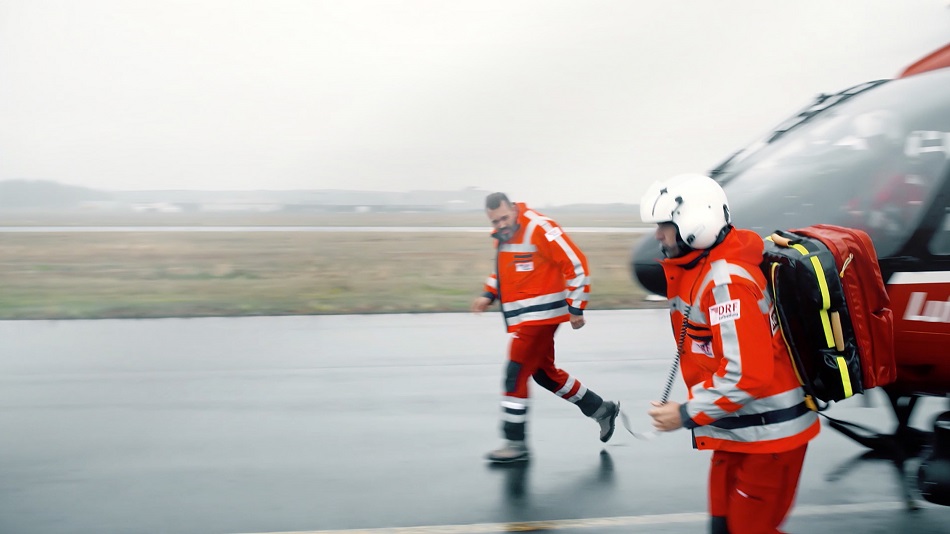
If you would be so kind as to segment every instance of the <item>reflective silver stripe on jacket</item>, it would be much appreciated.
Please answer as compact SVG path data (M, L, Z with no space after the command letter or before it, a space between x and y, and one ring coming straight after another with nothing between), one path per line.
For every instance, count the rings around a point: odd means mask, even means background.
M567 281L568 291L567 299L576 307L580 307L578 303L587 301L587 295L584 291L584 287L590 284L590 278L575 250L565 241L562 227L562 234L553 240L563 251L572 263L575 277ZM539 225L546 233L556 229L549 218L540 215L532 210L527 210L525 215L531 222L525 235L525 239L529 241L535 228Z
M722 259L711 262L709 271L704 278L697 293L696 301L692 305L698 307L702 296L709 284L715 282L715 286L728 285L731 281L731 276L736 276L748 280L758 287L758 283L752 275L743 267L728 263L726 260Z
M754 425L741 428L725 429L710 425L695 427L693 431L696 438L707 437L731 441L748 442L775 440L794 436L799 434L811 426L817 418L817 413L810 411L806 411L801 415L790 420L778 423ZM769 397L753 400L735 413L734 416L756 414L762 414L781 409L794 407L804 401L800 387ZM726 416L720 420L727 421L733 416Z
M563 306L557 308L553 308L549 310L544 310L529 312L513 317L506 318L509 327L521 324L522 322L537 321L560 317L568 314L569 312L566 302Z
M500 253L501 252L526 253L531 253L536 252L537 249L536 246L530 243L526 244L523 243L519 244L514 244L506 243L500 245L498 249Z
M566 291L557 292L510 302L502 303L502 311L509 312L540 305L553 303L565 299Z
M688 306L685 301L678 296L674 296L670 301L670 313L677 311L683 315L684 319L699 324L707 324L706 316L699 308L699 306Z
M516 325L526 321L533 321L559 317L568 313L567 305L565 301L566 290L540 296L502 303L502 310L509 325Z
M702 384L695 384L691 390L693 397L687 406L690 417L703 413L714 419L730 416L733 412L726 411L718 404L723 397L731 403L744 406L740 411L748 409L753 413L761 413L777 409L761 403L762 399L757 399L737 386L742 374L742 356L735 321L726 321L719 324L719 330L722 348L722 356L726 361L724 376L712 375L712 387L707 388ZM692 308L696 309L700 307L700 298L710 283L715 283L712 292L716 304L722 304L732 300L729 288L733 276L750 281L757 287L758 283L745 268L728 263L725 259L712 262L709 272L703 280L699 294ZM765 297L758 302L758 308L763 315L768 315L768 302ZM800 387L786 392L796 397L798 403L804 399ZM769 352L768 357L771 357L771 345L761 349ZM696 318L691 313L691 320L695 322ZM709 327L707 322L702 323Z

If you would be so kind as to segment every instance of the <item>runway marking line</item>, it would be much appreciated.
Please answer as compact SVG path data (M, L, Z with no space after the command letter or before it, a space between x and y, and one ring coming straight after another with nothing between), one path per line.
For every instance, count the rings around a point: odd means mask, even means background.
M580 529L600 527L616 527L706 522L709 515L705 512L690 512L684 513L555 520L519 522L421 526L407 527L390 527L359 529L294 531L270 532L253 534L472 534L545 531L564 529ZM835 515L904 509L905 504L901 502L875 502L831 505L806 505L794 507L790 516L795 517Z

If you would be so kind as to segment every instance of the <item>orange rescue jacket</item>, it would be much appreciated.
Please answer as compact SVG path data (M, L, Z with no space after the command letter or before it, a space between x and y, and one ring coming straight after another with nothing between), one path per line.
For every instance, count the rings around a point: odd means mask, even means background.
M523 203L517 203L519 228L508 242L496 244L496 261L495 270L486 281L484 295L493 301L500 298L502 311L508 332L514 332L519 326L553 324L569 321L569 314L581 315L587 304L590 287L589 272L586 257L556 222L529 208Z
M759 268L764 248L762 238L752 231L732 228L721 243L706 251L697 250L680 257L662 260L671 306L671 320L681 353L681 371L688 389L688 401L680 407L685 427L692 429L695 448L752 453L767 453L788 451L803 445L819 433L818 415L805 406L804 395L778 327L765 279Z

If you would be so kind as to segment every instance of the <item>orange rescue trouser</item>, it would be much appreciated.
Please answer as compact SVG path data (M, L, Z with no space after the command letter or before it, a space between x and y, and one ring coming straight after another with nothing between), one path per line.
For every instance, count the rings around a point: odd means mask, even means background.
M555 363L554 336L559 324L550 325L529 325L521 327L511 335L504 385L504 398L502 410L506 417L502 425L504 435L508 440L525 440L525 421L527 413L528 383L531 378L544 388L578 406L582 413L587 416L594 414L603 404L602 398L564 370L558 368Z
M558 387L563 386L570 378L569 374L557 368L555 364L555 346L554 335L560 324L523 326L511 335L509 347L509 359L510 365L506 375L505 394L512 397L523 398L529 398L528 385L529 379L539 371L550 378ZM579 381L573 389L581 387Z
M744 534L767 534L782 533L778 528L784 521L794 501L807 446L807 444L787 452L758 454L715 451L712 456L709 480L709 502L713 533ZM723 522L728 526L728 530L723 530Z

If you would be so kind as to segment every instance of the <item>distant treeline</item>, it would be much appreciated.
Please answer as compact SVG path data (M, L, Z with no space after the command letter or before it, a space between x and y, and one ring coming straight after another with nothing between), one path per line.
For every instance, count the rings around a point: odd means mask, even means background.
M112 199L111 195L106 192L83 187L66 185L51 181L31 180L9 180L0 182L0 209L46 208L53 209L66 209L79 206L82 202L99 201L108 201Z
M419 212L464 211L483 211L484 196L489 192L470 187L455 191L418 190L401 192L338 190L256 190L238 191L180 190L151 190L105 191L44 180L0 180L0 210L67 210L80 209L115 210L146 209L150 206L185 212L233 210L300 212L348 212L357 211L388 212L411 211ZM557 206L557 212L630 212L632 205L619 203L601 204L586 203Z

